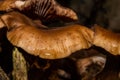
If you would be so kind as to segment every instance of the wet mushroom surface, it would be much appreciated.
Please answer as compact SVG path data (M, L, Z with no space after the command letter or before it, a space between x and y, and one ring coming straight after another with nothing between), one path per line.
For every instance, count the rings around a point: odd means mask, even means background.
M49 27L44 25L43 22L46 21L51 21L55 19L60 19L63 21L72 21L77 20L78 18L75 12L71 9L64 7L59 4L54 0L40 0L42 1L36 0L4 0L0 2L0 11L4 11L3 12L0 16L0 44L1 48L0 57L0 65L3 69L7 75L5 77L7 79L14 80L12 79L16 78L16 80L22 79L20 80L41 80L39 79L46 80L119 80L120 78L120 71L119 66L120 68L119 61L120 61L119 54L120 54L119 41L120 34L119 33L115 33L105 29L97 25L93 26L92 29L78 24L72 24L65 26L50 28ZM4 78L3 73L4 75L4 72L0 72L0 79ZM33 15L33 14L38 17L40 17L34 20L31 15ZM13 48L17 48L19 50L17 50ZM15 53L16 51L16 54L12 54ZM18 55L21 54L23 55Z
M37 27L31 25L35 24L34 23L32 24L28 18L21 14L16 12L12 12L1 16L2 21L4 22L8 29L7 33L7 37L10 42L15 46L19 47L23 49L29 53L34 55L36 56L40 56L41 58L50 59L54 59L63 58L70 55L72 53L78 51L76 50L85 49L90 48L91 44L90 42L92 38L93 32L89 29L79 25L73 25L59 28L51 29L41 29ZM88 39L88 37L90 41L85 40ZM14 17L16 14L17 18ZM83 31L84 33L84 34L82 33ZM25 22L26 21L28 22Z

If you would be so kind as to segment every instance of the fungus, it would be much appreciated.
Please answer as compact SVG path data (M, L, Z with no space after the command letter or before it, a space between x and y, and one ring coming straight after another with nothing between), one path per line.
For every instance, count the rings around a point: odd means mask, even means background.
M63 20L64 21L74 21L78 20L78 18L75 12L71 9L64 7L59 4L54 0L24 0L26 1L18 0L11 0L13 1L9 0L6 0L2 2L0 8L1 12L3 10L7 11L16 10L16 9L24 13L28 16L32 18L34 17L35 18L39 18L41 20L45 21L49 20L58 19L58 18Z
M77 25L72 25L58 28L52 29L43 29L33 26L34 23L30 23L33 22L28 18L20 13L16 12L12 12L5 14L1 16L2 21L4 22L8 29L7 33L7 37L8 39L13 45L21 48L30 54L41 57L41 58L50 59L54 59L63 58L68 56L74 52L81 49L86 49L90 47L91 45L90 41L91 42L93 35L93 31L83 26ZM18 17L15 17L16 16Z
M78 73L81 75L82 79L83 80L89 80L91 78L91 80L94 80L92 78L96 78L94 77L99 74L103 69L105 67L106 59L104 56L99 56L101 55L97 56L93 56L81 59L80 59L76 62Z
M0 0L0 11L4 11L11 10L13 9L10 9L10 4L14 3L16 0Z
M9 12L11 13L7 13L1 16L1 19L7 27L8 28L7 35L8 40L15 46L19 47L23 49L29 53L34 55L39 56L42 58L50 59L54 59L63 58L68 56L74 52L75 52L82 49L86 49L92 46L93 45L98 46L105 49L107 51L114 55L118 55L120 54L119 45L120 42L119 39L120 34L109 31L97 26L95 26L93 31L90 29L84 26L78 25L71 25L57 28L51 29L46 28L42 28L41 29L42 25L38 27L36 25L32 20L22 14L18 12ZM18 17L15 17L16 16ZM2 23L1 24L3 25Z
M0 28L6 27L5 26L5 25L1 19L0 20Z
M94 28L94 33L93 44L104 49L114 55L120 55L120 34L119 33L115 33L111 31L105 29L99 26L95 25Z

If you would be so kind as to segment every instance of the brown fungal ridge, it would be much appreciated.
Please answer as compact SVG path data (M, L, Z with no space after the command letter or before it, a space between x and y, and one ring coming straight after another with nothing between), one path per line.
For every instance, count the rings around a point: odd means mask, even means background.
M36 27L35 23L31 20L22 14L17 12L11 12L1 16L2 22L3 20L8 29L12 29L7 31L7 37L10 42L15 46L19 47L23 49L27 52L33 55L38 56L42 58L49 59L54 59L63 58L68 56L74 52L78 51L78 50L90 48L93 45L95 45L103 48L109 52L114 55L119 55L120 53L119 42L120 44L119 38L120 34L114 33L104 29L102 27L94 26L94 30L92 30L84 26L78 25L71 25L63 27L52 29L44 29ZM16 16L18 17L15 17Z
M72 53L78 50L83 49L89 48L92 45L86 40L88 36L86 34L84 35L85 32L84 31L85 30L90 33L92 37L92 31L89 29L85 27L78 25L73 25L59 28L53 29L44 29L38 28L30 24L28 20L28 23L27 23L23 21L28 19L27 18L26 16L21 16L23 15L17 12L11 12L6 14L0 17L4 21L8 28L14 27L13 29L7 32L7 37L10 42L15 46L19 47L23 49L27 52L34 55L39 56L42 58L51 59L63 58L68 56ZM81 30L84 32L84 33L81 32ZM16 23L16 25L13 24ZM16 15L17 17L14 16ZM13 19L8 19L11 18Z
M94 28L94 32L93 45L95 45L103 48L107 51L114 55L120 55L120 33L115 33L111 31L105 29L97 25L95 25Z

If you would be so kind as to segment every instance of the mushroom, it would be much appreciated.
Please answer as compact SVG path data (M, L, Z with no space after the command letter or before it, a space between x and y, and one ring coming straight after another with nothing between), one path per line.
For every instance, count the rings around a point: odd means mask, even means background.
M77 64L77 69L79 74L81 75L82 79L83 80L90 80L88 79L94 80L92 79L96 77L95 76L99 74L103 69L105 67L106 59L105 57L99 56L91 56L93 57L82 58L84 59L79 59L76 64Z
M54 59L63 58L68 56L74 52L81 49L86 49L92 46L93 45L98 46L105 49L107 51L114 55L120 55L119 42L120 44L119 38L120 34L118 33L114 33L110 31L103 29L102 27L94 26L94 29L92 30L84 26L78 25L73 25L57 28L54 29L42 28L42 24L37 27L37 25L31 20L29 18L18 12L11 12L3 15L1 17L0 27L1 29L4 25L8 27L7 36L8 40L15 46L19 47L23 49L29 53L34 55L39 56L42 58L50 59ZM15 17L16 16L18 17Z
M10 10L10 4L14 3L16 0L0 0L0 11L5 11ZM12 10L12 9L11 8L11 10Z
M80 57L77 59L76 57L76 60L74 59L76 63L76 66L78 74L82 76L81 77L82 79L80 80L90 80L88 79L93 80L94 80L95 77L101 72L102 72L105 66L107 60L105 55L102 54L104 53L101 53L98 51L94 49L91 48L87 50L84 50L81 52L82 54L81 58L79 55L81 54L77 55L78 56Z
M59 4L54 0L23 0L25 1L21 0L11 0L13 1L9 0L6 0L2 2L0 8L1 12L3 10L7 11L16 10L16 9L22 12L23 13L24 13L28 16L32 18L38 19L39 18L40 20L47 21L47 20L50 21L48 20L58 19L58 18L63 20L64 21L74 21L78 20L78 18L75 12L71 9L64 7Z
M31 20L22 14L18 12L9 12L11 13L7 13L1 16L1 18L4 23L7 27L8 28L7 35L8 40L15 46L21 48L30 54L41 57L41 58L48 59L54 59L63 58L68 56L74 52L75 52L81 49L86 49L90 47L91 47L91 41L93 37L93 31L83 26L79 25L73 25L62 27L57 28L53 29L44 29L36 27L35 26L32 20Z
M103 48L107 51L114 55L120 55L120 33L115 33L111 31L105 29L97 25L95 25L94 28L94 32L93 45L95 45L99 47Z

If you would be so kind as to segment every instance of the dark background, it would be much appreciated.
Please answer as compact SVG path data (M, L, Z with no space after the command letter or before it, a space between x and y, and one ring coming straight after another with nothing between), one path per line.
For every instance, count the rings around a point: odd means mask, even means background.
M79 17L79 22L80 24L90 26L94 24L98 24L104 27L115 31L119 31L120 29L119 25L120 21L120 0L57 0L60 4L65 6L68 7L72 8L75 12L76 10L76 12Z

